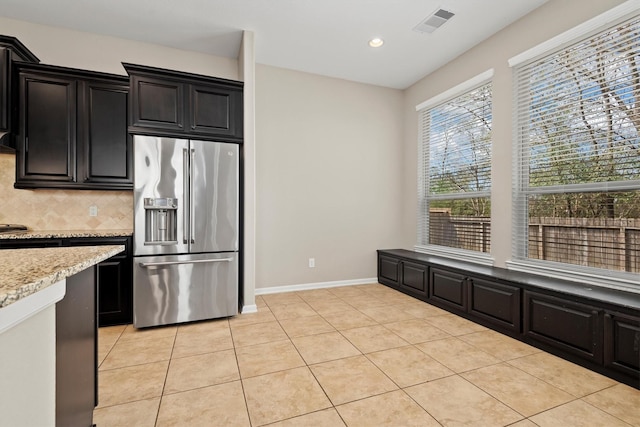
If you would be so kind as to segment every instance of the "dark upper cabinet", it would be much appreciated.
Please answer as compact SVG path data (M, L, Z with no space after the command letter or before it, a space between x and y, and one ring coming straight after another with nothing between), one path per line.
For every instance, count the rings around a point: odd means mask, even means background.
M80 163L83 182L90 185L121 186L126 188L130 187L133 180L132 175L132 137L127 132L128 84L124 82L85 81L82 85L82 106L79 111L80 139L84 142L78 145L78 156L82 159Z
M19 124L17 133L16 188L120 189L132 189L132 180L131 139L127 131L128 81L126 77L53 66L18 63Z
M20 74L19 94L21 102L16 165L16 186L35 186L39 183L70 183L76 181L76 101L77 83L75 79L55 74L42 75L35 73L26 72Z
M197 134L203 134L239 138L243 138L242 115L242 92L237 89L233 89L223 84L211 83L207 85L189 85L190 115L190 132Z
M5 132L9 131L9 120L10 98L10 94L9 90L10 86L10 57L10 50L4 47L0 47L0 131Z
M15 142L11 130L15 126L13 118L15 114L14 108L16 98L13 89L13 78L14 74L12 65L13 61L21 61L37 63L39 62L38 58L25 47L18 39L8 36L0 36L0 144L13 148L15 148Z
M185 132L185 99L184 92L185 86L181 81L157 78L132 74L130 78L131 92L131 123L133 127L146 128L179 132Z
M242 142L243 134L243 86L241 82L131 64L123 64L130 76L130 132L134 133L200 137L204 139L213 139L232 142Z

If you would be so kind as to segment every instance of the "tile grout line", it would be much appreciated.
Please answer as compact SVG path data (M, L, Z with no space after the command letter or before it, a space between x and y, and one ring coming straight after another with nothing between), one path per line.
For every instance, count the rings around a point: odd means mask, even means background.
M241 324L238 327L249 326L275 321L279 328L284 334L285 338L279 339L275 341L268 341L264 343L252 344L248 346L267 344L280 341L285 342L285 341L293 347L304 365L299 366L298 368L305 367L312 375L316 383L322 390L330 405L329 407L308 412L268 423L268 424L280 422L293 419L332 408L344 424L347 425L346 421L342 416L311 368L315 365L333 361L362 356L398 388L396 390L386 391L366 396L347 402L342 403L338 406L350 404L355 402L362 401L375 396L382 396L400 390L439 424L437 425L442 425L430 412L416 401L407 391L408 388L436 381L445 378L456 376L475 388L516 413L524 418L508 425L513 425L526 420L532 423L531 417L553 410L559 407L579 401L586 403L589 407L593 408L626 424L626 421L611 413L604 409L592 404L584 399L589 396L597 394L605 390L611 389L619 385L619 382L600 388L582 396L578 396L550 383L539 376L540 374L530 373L518 366L510 363L545 351L540 350L531 354L525 354L515 357L507 358L495 356L479 347L480 341L468 342L460 337L469 336L483 331L473 331L457 335L453 335L449 332L443 330L449 337L415 343L408 341L387 326L389 324L402 321L392 321L384 323L368 315L359 308L348 303L348 299L358 298L358 295L344 295L340 296L327 291L350 308L338 311L336 313L353 310L371 320L375 324L338 329L324 316L335 314L331 313L322 314L315 309L308 301L315 301L315 298L311 298L305 299L304 295L298 294L294 295L311 308L314 314L296 316L286 319L281 319L283 314L276 315L273 310L276 306L289 304L273 302L270 306L263 298L263 305L259 308L263 309L266 308L271 314L273 319L259 321L245 325ZM514 368L521 372L534 378L549 386L559 390L573 398L568 401L554 405L529 416L524 415L490 393L466 378L462 375L472 372L480 370L487 367L500 365L502 364ZM371 359L371 355L380 352L403 347L412 347L446 368L453 373L438 378L428 379L419 383L402 387L386 372ZM456 372L427 353L417 346L420 344L424 344L451 338L455 338L474 348L495 358L498 362L487 365L477 367L461 372ZM300 348L293 342L294 338L311 337L335 332L358 351L359 355L347 356L326 361L309 364L302 354ZM352 341L344 333L345 331L373 326L381 326L387 331L406 342L406 345L402 345L395 347L385 348L378 350L365 353ZM304 319L313 316L317 316L334 329L333 331L306 333L302 335L294 337L284 327L282 322L290 320L300 320L304 324ZM234 352L235 363L238 370L238 375L243 396L244 405L250 427L255 425L251 419L244 381L248 379L279 372L285 371L294 368L284 368L271 372L267 372L263 374L245 378L241 375L239 358L233 331L234 330L229 319L225 319L229 332ZM174 333L168 362L164 377L161 394L156 412L154 425L158 425L160 409L164 399L168 381L168 373L170 372L172 361L179 359L173 357L176 349L178 333L181 331L179 325ZM99 365L99 367L103 365L118 343L123 342L123 336L125 335L126 327L120 331L114 343L112 344ZM398 299L397 302L390 302L380 306L374 306L374 308L394 307L399 308L399 306L409 304ZM411 313L406 312L412 316L410 320L419 320L428 324L437 329L442 329L428 321L429 316L425 317L419 317ZM365 296L370 296L382 301L384 299L366 289L362 289L358 292L364 292ZM140 366L156 362L150 362L136 365L131 365L103 370L98 372L106 372L131 366ZM136 399L130 401L104 407L107 408L142 401L148 399ZM437 314L440 315L447 314L465 320L469 320L451 313ZM193 390L209 387L212 385L205 385L207 386L195 387ZM223 350L216 350L212 352L208 351L202 354L216 353ZM212 384L214 385L230 383L235 380L230 380L222 383ZM416 302L429 305L428 303L416 299ZM179 391L175 393L178 393L190 391L192 389ZM190 357L195 355L182 356L182 358ZM313 332L314 327L310 328Z

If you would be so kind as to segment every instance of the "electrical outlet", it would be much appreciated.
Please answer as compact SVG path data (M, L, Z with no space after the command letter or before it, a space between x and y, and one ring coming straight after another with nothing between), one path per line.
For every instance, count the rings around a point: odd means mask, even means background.
M90 216L94 217L98 215L98 210L97 206L93 205L89 207L89 216Z
M314 268L315 266L315 258L309 258L308 263L309 268Z

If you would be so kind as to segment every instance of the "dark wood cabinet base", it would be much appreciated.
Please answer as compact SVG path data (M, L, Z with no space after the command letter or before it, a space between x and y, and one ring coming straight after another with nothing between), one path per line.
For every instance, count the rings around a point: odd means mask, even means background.
M0 250L7 249L53 247L112 245L125 245L125 251L96 265L97 272L96 277L98 292L98 327L132 323L133 318L132 303L133 290L132 285L133 268L132 253L132 236L122 236L120 237L89 237L38 239L0 239Z
M378 281L407 294L532 345L636 388L640 389L640 295L609 289L597 289L577 283L542 277L433 256L416 252L397 250L378 250Z
M97 374L97 344L95 267L91 267L67 278L65 297L56 304L56 426L91 426L93 422L93 411L98 402Z

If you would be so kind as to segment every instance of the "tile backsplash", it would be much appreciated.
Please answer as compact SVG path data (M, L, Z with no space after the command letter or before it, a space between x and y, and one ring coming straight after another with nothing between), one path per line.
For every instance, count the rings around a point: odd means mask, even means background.
M133 191L61 190L30 190L14 189L13 185L15 181L15 154L9 153L0 153L0 223L14 223L23 224L34 230L96 230L133 229ZM89 216L89 210L91 206L97 206L97 216Z

